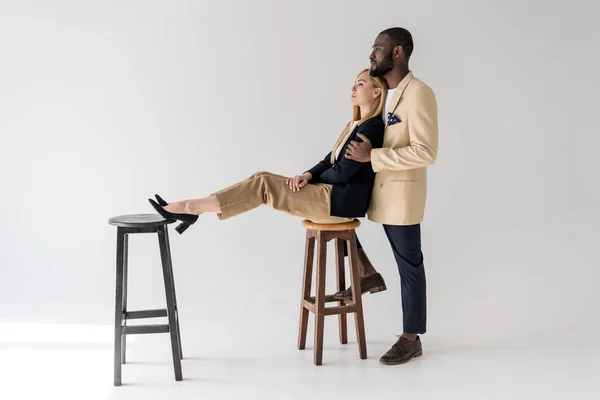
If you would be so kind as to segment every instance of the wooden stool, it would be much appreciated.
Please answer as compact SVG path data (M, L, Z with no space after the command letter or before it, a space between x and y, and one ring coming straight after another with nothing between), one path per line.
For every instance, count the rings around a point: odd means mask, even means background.
M116 217L110 219L109 224L117 227L116 286L115 319L114 364L114 386L121 386L121 367L126 361L126 335L135 334L162 333L170 332L171 343L175 376L176 381L182 381L181 359L183 358L181 346L178 311L176 299L167 225L176 222L175 220L167 220L157 214L136 214ZM132 311L127 311L127 271L128 249L128 235L138 233L157 233L161 257L167 305L167 309ZM127 326L127 321L133 319L152 318L168 317L168 324Z
M301 350L305 349L309 311L315 314L314 365L322 365L324 325L324 316L329 315L339 315L339 336L341 344L347 344L347 323L346 314L355 313L355 323L360 359L366 359L367 356L360 284L357 248L355 229L360 226L360 222L356 220L346 223L332 224L319 224L305 219L301 225L307 229L305 253L304 276L302 287L301 305L298 340L298 348ZM344 241L347 244L351 276L352 294L352 301L335 300L332 295L325 295L327 243L332 239L336 239L336 253L337 291L346 289L345 282ZM318 240L317 261L316 296L311 297L311 289L315 240ZM338 302L338 307L325 307L326 302Z

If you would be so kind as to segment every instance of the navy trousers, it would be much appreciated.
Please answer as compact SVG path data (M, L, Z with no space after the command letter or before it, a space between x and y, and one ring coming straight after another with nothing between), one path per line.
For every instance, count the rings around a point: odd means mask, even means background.
M401 293L403 317L403 332L411 334L422 334L426 332L426 279L423 259L424 259L421 247L421 233L420 224L403 226L393 225L383 225L384 230L389 242L396 261L400 277L401 285Z

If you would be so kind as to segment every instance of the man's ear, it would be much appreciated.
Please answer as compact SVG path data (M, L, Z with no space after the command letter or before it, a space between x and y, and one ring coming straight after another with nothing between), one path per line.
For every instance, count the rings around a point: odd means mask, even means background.
M394 58L399 58L403 53L403 47L401 46L396 46L393 51L393 54Z

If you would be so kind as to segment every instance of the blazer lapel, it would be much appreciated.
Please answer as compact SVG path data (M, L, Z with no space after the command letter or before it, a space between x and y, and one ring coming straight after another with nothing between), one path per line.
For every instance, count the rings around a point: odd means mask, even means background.
M393 112L396 108L406 88L410 82L414 77L412 70L404 77L397 87L393 97L390 102L389 107L383 114L383 117L387 127L387 112Z
M349 122L347 126L340 134L335 143L332 149L331 154L330 163L333 164L336 160L335 155L336 149L337 151L338 146L340 146L343 140L346 136L345 131L345 129L353 123Z
M356 126L346 135L340 136L339 141L333 151L337 150L337 146L342 146L342 148L338 156L334 161L337 162L342 159L345 154L345 149L346 149L349 142L356 136L355 132L357 131L358 126ZM343 140L346 139L345 141Z

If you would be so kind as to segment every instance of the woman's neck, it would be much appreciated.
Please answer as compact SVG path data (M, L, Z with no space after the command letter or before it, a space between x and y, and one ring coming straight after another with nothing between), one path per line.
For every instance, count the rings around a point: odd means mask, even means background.
M374 105L370 104L372 105L359 105L361 120L370 113Z

